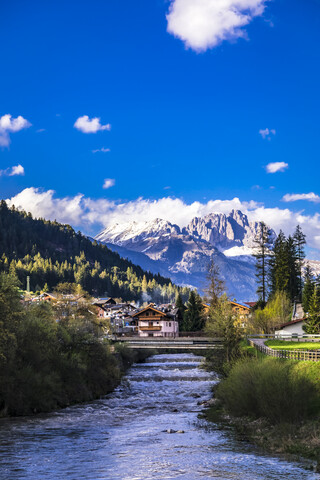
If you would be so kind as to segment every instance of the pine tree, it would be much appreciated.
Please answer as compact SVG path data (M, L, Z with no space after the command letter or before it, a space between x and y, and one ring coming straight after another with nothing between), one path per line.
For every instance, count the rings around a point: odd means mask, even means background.
M301 298L300 291L300 275L301 263L299 259L302 255L300 246L300 252L298 255L298 248L293 236L289 236L287 239L281 230L274 244L273 250L269 262L269 272L270 294L271 298L277 292L286 292L292 302L297 299Z
M256 274L258 286L257 293L261 298L264 303L266 300L267 294L268 266L268 262L270 255L270 250L271 242L270 240L271 232L268 228L264 222L260 222L260 226L259 231L254 241L255 245L255 251L254 255L256 259Z
M311 298L314 290L314 281L312 271L309 264L307 264L305 269L304 276L304 284L302 294L302 304L305 314L309 312Z
M144 275L142 281L141 288L143 293L146 293L147 292L148 284L146 277L146 275Z
M180 311L182 315L183 315L186 308L183 302L182 297L180 293L179 292L176 298L175 305Z
M287 290L289 278L288 279L287 257L286 250L287 240L281 229L279 234L275 240L273 250L269 260L269 275L270 291L271 297L278 291L285 291Z
M296 250L296 266L298 274L298 298L301 302L302 298L303 283L302 272L303 263L305 258L305 254L304 247L306 243L306 235L303 234L301 227L297 225L295 232L293 236L294 241Z
M309 314L306 320L306 323L304 327L306 333L311 334L320 334L320 288L316 285L314 285L313 293L310 299L309 308Z
M204 325L204 319L202 315L202 311L203 309L201 299L199 295L194 291L192 290L190 293L189 299L187 303L187 307L184 315L183 330L186 331L199 331L203 329Z
M299 274L298 267L297 252L295 243L293 237L289 235L287 240L286 251L287 260L288 276L288 287L287 291L292 302L299 298Z

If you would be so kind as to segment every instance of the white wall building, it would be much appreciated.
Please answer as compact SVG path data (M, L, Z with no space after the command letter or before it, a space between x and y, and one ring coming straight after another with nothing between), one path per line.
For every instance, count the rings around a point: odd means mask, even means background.
M303 326L305 325L305 320L303 319L297 319L299 320L294 320L285 324L281 325L280 329L276 331L275 330L275 335L281 337L287 337L291 335L303 335L307 333L303 330Z
M144 337L177 337L179 334L179 326L177 313L174 312L170 313L159 310L153 306L149 305L133 315L132 314L132 318L136 318L138 321L138 332L139 336Z

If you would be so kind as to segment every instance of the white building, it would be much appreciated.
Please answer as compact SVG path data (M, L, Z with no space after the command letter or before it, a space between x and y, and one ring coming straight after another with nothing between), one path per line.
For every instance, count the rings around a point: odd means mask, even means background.
M148 305L148 306L139 311L132 315L132 318L136 318L138 322L138 332L139 336L144 337L177 337L179 334L178 309L173 310L170 312L164 312L156 308L152 305Z
M275 335L281 337L287 337L293 335L303 335L307 333L303 330L303 326L305 325L305 319L298 319L281 325L279 330L275 331Z

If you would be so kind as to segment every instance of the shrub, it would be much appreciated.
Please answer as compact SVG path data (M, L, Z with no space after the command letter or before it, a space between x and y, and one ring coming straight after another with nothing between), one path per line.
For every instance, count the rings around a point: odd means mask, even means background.
M315 384L305 371L300 371L295 368L295 362L279 359L268 358L264 359L247 359L237 362L231 370L228 377L221 382L217 389L217 397L231 414L238 416L248 416L256 418L264 417L275 424L283 421L294 422L304 419L320 410L320 394Z

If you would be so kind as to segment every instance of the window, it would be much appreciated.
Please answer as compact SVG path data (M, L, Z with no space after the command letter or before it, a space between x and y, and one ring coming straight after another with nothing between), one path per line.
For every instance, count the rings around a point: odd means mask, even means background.
M171 322L169 322L169 327L171 327Z

